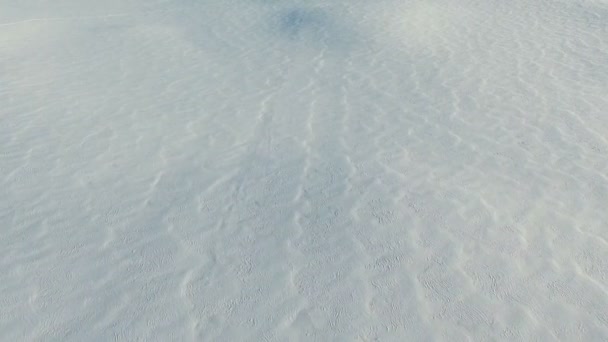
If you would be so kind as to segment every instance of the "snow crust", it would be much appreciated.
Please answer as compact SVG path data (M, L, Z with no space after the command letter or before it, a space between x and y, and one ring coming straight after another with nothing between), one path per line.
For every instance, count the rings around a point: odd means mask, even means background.
M183 1L0 0L0 340L7 341L299 341L608 341L608 3L603 0L375 0L235 0Z

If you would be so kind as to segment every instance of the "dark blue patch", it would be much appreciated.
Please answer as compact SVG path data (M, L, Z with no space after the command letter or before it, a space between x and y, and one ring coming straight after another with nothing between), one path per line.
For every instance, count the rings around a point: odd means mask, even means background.
M280 29L291 38L296 38L302 35L307 34L320 37L328 28L326 17L320 10L311 10L298 8L285 11L280 18Z

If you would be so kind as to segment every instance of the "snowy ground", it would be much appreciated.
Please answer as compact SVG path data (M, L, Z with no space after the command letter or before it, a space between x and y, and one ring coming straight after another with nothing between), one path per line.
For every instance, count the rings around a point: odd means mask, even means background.
M0 341L185 340L212 341L467 341L604 341L608 340L608 8L607 0L374 0L155 0L0 0Z

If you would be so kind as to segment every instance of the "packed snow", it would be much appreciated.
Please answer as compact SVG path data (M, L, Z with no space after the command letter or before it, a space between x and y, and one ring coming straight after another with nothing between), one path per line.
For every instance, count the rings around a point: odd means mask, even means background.
M608 2L604 0L299 0L0 0L0 340L5 341L552 341L608 341Z

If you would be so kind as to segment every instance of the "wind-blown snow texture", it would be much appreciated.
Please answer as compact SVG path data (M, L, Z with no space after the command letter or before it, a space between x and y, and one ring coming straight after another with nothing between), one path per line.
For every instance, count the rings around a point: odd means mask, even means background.
M608 335L608 3L604 0L419 0L337 1L249 0L183 1L0 0L0 341L181 340L218 341L432 341L498 340L513 341L607 341Z

